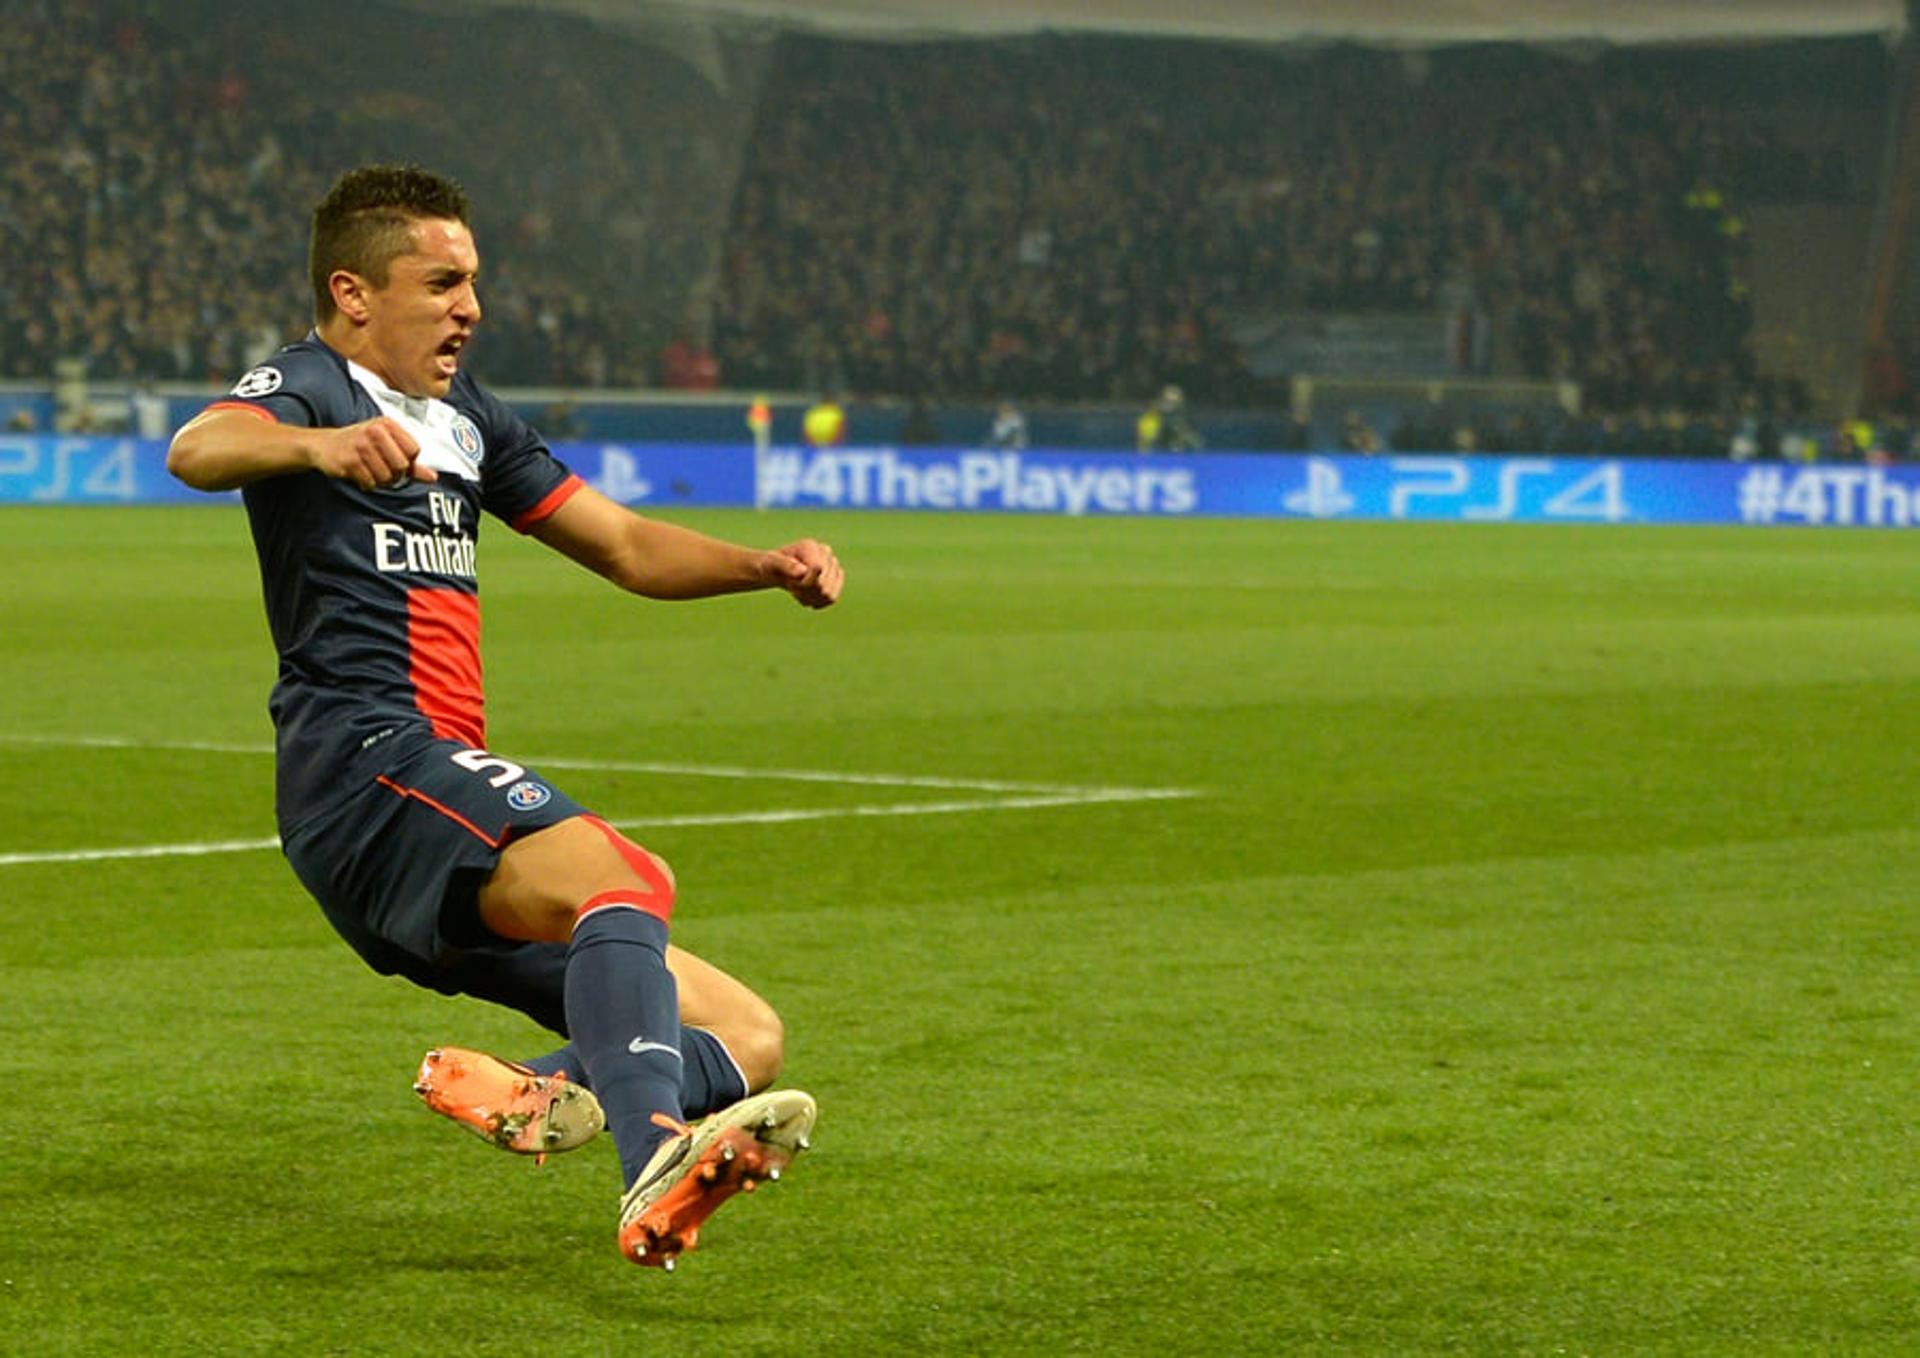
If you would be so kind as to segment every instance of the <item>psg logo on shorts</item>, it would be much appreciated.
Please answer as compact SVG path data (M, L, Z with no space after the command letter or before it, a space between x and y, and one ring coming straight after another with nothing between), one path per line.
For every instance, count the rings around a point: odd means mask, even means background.
M510 807L517 811L531 811L545 805L552 797L551 790L543 784L530 780L516 783L507 791L506 798Z
M483 445L478 429L468 417L457 414L453 421L451 431L454 442L461 452L477 465L481 459Z

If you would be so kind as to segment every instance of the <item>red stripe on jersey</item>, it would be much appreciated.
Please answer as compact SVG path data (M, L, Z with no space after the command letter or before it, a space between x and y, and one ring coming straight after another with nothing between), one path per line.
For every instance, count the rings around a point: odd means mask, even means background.
M383 775L376 775L376 783L386 787L404 798L410 798L420 802L463 827L492 848L499 850L505 839L488 835L469 819L424 792L402 785Z
M228 409L245 411L273 423L279 423L277 416L266 408L249 402L230 400L221 400L208 405L201 413Z
M515 530L523 533L558 510L562 505L583 487L585 483L577 474L570 474L566 480L556 487L532 507L513 520L510 526Z
M485 747L484 701L479 643L480 621L478 595L450 589L413 589L408 592L408 633L411 681L415 691L415 705L428 719L437 738L457 740L474 749Z

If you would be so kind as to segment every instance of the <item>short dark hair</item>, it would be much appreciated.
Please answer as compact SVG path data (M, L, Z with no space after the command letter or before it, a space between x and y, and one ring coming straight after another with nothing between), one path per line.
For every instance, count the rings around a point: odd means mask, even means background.
M309 264L318 320L324 321L336 312L328 279L337 270L353 271L378 286L385 286L390 261L412 249L411 224L422 219L452 220L470 226L468 198L457 182L414 165L375 164L350 170L341 176L313 212Z

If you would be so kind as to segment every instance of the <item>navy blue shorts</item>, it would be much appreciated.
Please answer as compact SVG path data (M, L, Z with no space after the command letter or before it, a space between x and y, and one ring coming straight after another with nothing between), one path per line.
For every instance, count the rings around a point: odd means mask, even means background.
M566 950L562 944L516 942L490 933L477 917L477 894L509 841L585 813L585 809L530 769L462 744L423 736L398 738L393 762L365 788L285 837L283 849L292 867L334 927L375 971L405 978L446 994L466 994L516 1008L550 1029L564 1034L563 986Z

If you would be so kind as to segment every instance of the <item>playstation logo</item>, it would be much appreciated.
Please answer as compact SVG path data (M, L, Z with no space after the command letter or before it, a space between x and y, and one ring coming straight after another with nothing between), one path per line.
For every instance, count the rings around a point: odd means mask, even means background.
M1346 493L1338 466L1328 458L1310 457L1306 461L1306 480L1303 488L1286 496L1283 502L1287 512L1318 518L1336 517L1355 507L1355 499Z
M594 487L613 500L622 504L645 500L651 495L653 487L649 481L640 474L640 463L632 452L616 445L603 446L602 474Z

